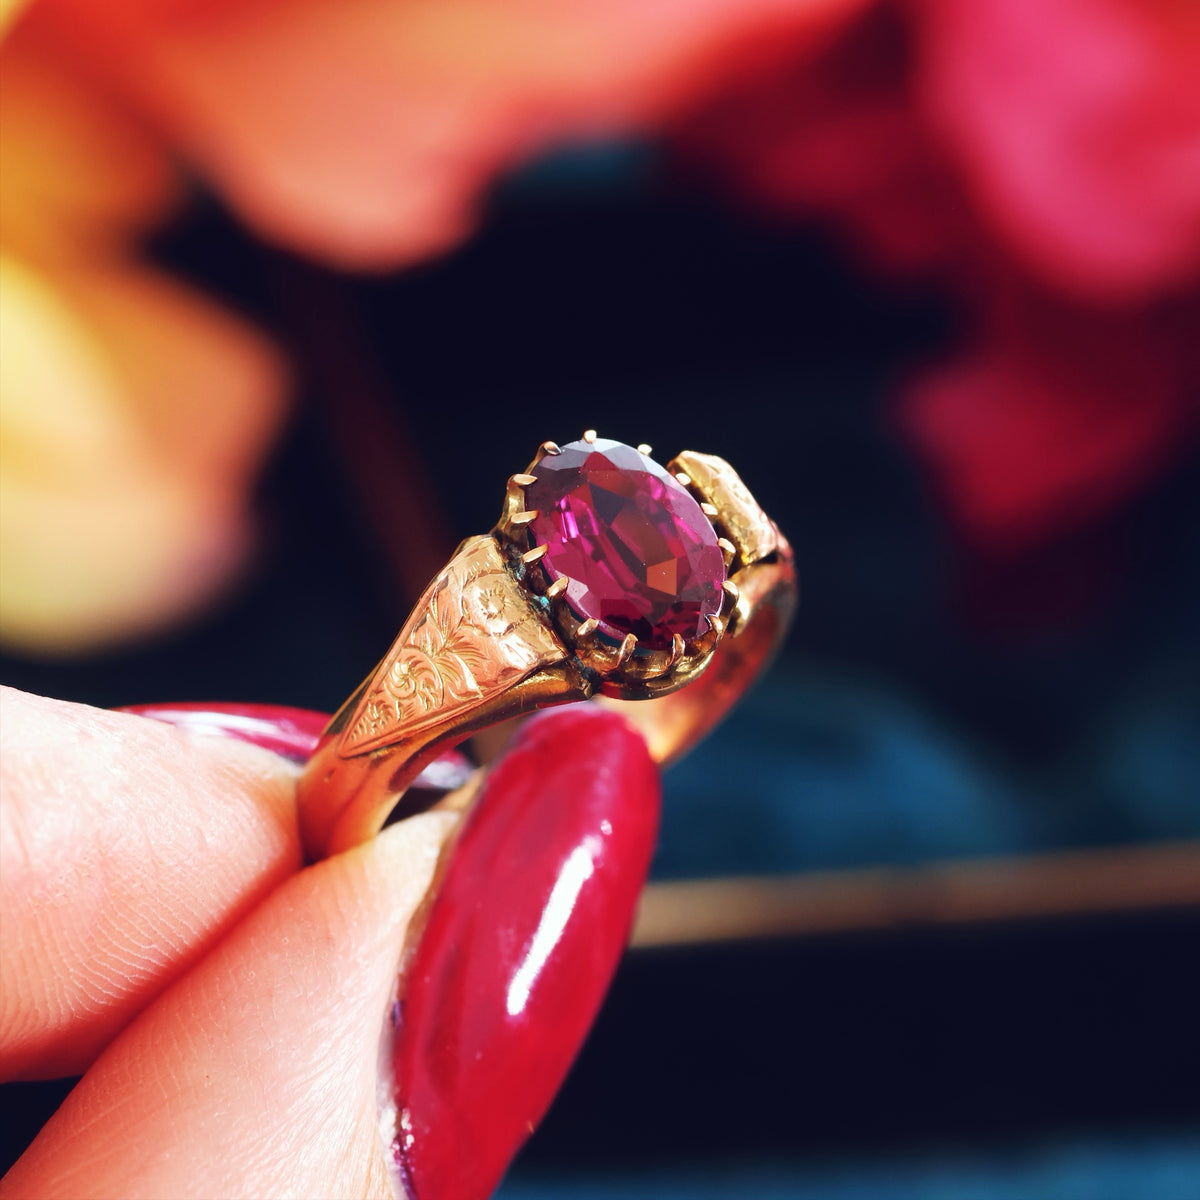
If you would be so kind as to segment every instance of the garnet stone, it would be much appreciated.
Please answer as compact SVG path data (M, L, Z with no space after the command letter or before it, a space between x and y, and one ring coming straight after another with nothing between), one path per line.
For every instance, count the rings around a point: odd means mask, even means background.
M525 487L525 507L539 514L529 526L531 546L546 544L547 550L541 562L551 581L567 577L566 602L582 619L596 618L600 633L618 642L632 632L642 648L669 649L677 632L688 641L707 631L707 618L720 612L725 568L716 533L696 501L665 469L632 447L610 440L569 442L558 455L546 455L531 471L538 481Z

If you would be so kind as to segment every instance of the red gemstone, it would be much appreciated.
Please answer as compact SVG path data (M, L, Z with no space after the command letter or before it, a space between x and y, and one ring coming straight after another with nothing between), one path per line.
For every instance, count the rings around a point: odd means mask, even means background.
M567 577L566 602L582 619L596 618L601 634L618 641L633 632L642 648L669 649L677 632L689 641L706 631L709 617L720 612L725 569L715 530L695 499L661 466L632 447L610 440L566 444L559 455L546 455L531 472L538 481L525 489L525 506L539 514L528 527L532 544L548 546L541 563L552 581Z

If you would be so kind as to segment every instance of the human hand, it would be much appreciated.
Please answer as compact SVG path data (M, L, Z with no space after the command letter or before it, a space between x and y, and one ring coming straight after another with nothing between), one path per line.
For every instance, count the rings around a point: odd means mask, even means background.
M433 811L401 821L367 844L304 869L294 806L295 764L255 746L4 689L0 696L4 741L0 819L0 910L4 915L4 954L0 961L0 1072L5 1080L83 1073L82 1080L0 1186L4 1196L392 1196L397 1184L419 1200L483 1200L551 1100L599 1004L625 940L654 839L658 802L657 775L639 735L613 714L579 705L530 720L487 778L468 814ZM288 737L304 742L303 718Z

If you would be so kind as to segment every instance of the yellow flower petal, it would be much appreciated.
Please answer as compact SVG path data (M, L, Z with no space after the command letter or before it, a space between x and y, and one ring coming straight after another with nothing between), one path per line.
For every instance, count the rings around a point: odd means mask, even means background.
M241 322L158 273L133 265L83 269L48 277L9 257L0 261L0 324L4 331L4 353L0 357L0 643L27 653L60 654L95 648L162 628L200 607L225 585L253 542L247 510L249 488L281 419L285 375L272 347Z
M249 224L271 239L350 268L396 267L447 248L473 228L488 184L503 169L563 140L656 128L671 114L776 55L792 55L865 7L869 0L385 0L276 0L264 3L174 4L151 0L44 0L37 13L53 36L74 46L118 93L160 127Z

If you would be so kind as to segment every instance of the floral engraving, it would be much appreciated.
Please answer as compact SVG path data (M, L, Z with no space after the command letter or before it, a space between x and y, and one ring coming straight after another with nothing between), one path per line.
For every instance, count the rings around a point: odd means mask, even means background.
M469 540L421 599L379 669L348 726L338 751L346 757L393 744L477 706L539 667L564 658L565 651L540 614L536 613L509 571L493 538L487 536Z

